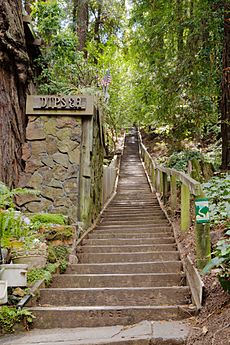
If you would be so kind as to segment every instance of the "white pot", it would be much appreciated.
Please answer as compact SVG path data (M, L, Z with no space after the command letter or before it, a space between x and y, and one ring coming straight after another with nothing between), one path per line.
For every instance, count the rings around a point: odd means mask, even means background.
M10 287L23 287L27 286L27 271L28 265L22 264L4 264L0 265L0 280L2 280L7 281L7 285Z

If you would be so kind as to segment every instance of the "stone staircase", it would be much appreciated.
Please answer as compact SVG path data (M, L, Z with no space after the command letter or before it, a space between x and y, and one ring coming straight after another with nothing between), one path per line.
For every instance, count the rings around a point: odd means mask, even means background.
M138 145L135 136L128 136L122 160L117 194L103 213L99 222L94 230L83 241L81 246L77 248L78 264L69 266L66 274L55 276L51 288L41 290L39 304L31 308L36 317L35 322L35 328L61 328L92 327L135 324L143 320L181 320L190 316L193 310L191 303L191 294L182 269L182 265L173 234L173 231L158 203L157 198L152 194L141 162L138 153Z

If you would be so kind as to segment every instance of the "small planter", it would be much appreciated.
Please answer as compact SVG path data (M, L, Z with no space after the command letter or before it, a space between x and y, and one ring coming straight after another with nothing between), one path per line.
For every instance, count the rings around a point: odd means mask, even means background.
M13 263L16 264L26 264L28 267L28 269L37 268L41 268L45 267L47 261L47 257L43 255L36 254L32 255L32 254L30 255L25 255L15 256L13 259Z
M7 282L8 287L23 287L27 286L27 271L28 265L23 264L4 264L0 265L0 279Z

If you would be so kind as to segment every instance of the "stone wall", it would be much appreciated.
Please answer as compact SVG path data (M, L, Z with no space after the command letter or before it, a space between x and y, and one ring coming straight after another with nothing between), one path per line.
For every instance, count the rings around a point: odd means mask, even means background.
M81 143L81 118L68 116L28 116L29 121L26 131L26 142L23 146L23 159L25 163L24 173L20 176L20 187L27 187L39 190L41 193L40 197L33 196L22 197L18 200L18 204L22 207L24 211L33 212L40 212L61 213L69 216L71 220L76 222L77 218L79 194L79 174Z
M48 116L44 115L40 116L28 116L28 123L26 131L26 142L23 146L23 160L25 164L24 171L20 177L20 187L25 187L35 189L41 192L39 196L29 195L17 199L18 205L26 212L38 212L61 213L68 216L73 223L80 222L79 225L82 231L92 224L101 210L102 204L102 188L104 148L102 130L99 111L95 111L94 116L87 116L82 118L81 116Z

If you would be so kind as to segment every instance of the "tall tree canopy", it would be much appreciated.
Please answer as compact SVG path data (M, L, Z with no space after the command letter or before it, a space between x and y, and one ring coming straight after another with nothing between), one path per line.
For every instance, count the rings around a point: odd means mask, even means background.
M101 81L105 73L109 69L113 80L109 87L110 100L104 106L108 125L114 129L133 122L150 126L164 132L174 146L179 148L183 139L201 139L207 137L223 138L222 165L224 169L229 168L230 153L229 142L229 24L229 0L115 0L33 0L25 1L26 9L33 16L35 28L43 40L42 55L38 60L41 72L36 81L39 93L70 93L89 92L98 94L101 89Z

